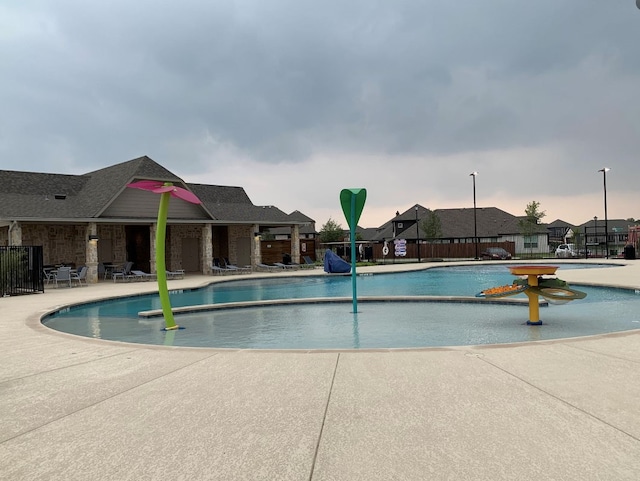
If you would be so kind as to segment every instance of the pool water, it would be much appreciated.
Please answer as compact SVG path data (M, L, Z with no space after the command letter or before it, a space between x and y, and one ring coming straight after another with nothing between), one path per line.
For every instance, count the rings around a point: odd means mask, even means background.
M137 312L161 308L157 295L141 296L73 307L46 318L44 323L51 328L87 337L149 344L206 347L267 349L321 349L398 348L487 344L563 338L605 333L639 328L640 296L631 290L577 287L588 294L585 299L563 305L540 308L544 326L526 326L528 311L527 306L440 302L358 302L358 313L353 314L351 302L298 304L285 306L274 305L220 310L177 315L176 320L184 330L165 332L163 318L140 318ZM396 274L384 274L358 277L358 296L473 296L485 288L511 283L514 278L503 264L432 269ZM207 288L171 294L173 307L245 301L351 296L351 276L321 276L310 277L251 279L217 283Z

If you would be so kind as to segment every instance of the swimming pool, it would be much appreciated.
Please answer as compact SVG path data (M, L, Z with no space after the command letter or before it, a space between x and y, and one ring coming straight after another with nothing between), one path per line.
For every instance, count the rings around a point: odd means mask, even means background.
M185 346L266 349L321 349L397 348L486 344L565 338L640 328L636 319L640 301L640 295L628 290L580 287L589 295L585 299L560 306L550 306L541 310L544 326L525 326L527 311L525 306L457 303L359 301L357 314L351 313L351 302L261 306L178 315L178 323L187 329L164 333L162 318L140 318L137 312L159 309L160 305L156 295L140 296L68 308L44 320L45 325L58 330L88 337L151 344ZM484 264L433 269L395 274L358 276L358 298L372 296L473 296L482 289L511 282L514 278L505 266ZM351 297L351 277L321 275L312 277L249 279L217 283L205 289L171 293L173 308L189 305L289 299Z

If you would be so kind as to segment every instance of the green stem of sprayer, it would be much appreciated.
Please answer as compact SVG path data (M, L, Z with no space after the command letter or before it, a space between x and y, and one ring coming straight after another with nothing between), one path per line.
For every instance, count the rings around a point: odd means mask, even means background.
M350 215L351 219L350 226L351 252L352 278L353 314L357 313L357 293L356 270L356 252L355 248L356 226L356 195L351 195L351 210Z
M166 226L170 197L170 193L161 193L158 216L156 235L156 265L158 288L163 314L165 320L166 330L173 330L179 327L175 322L173 315L168 292L165 255Z

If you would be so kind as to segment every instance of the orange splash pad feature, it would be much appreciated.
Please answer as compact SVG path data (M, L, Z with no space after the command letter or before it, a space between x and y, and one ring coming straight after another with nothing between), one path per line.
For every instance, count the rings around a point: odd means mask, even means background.
M523 266L517 266L509 267L510 272L514 275L531 275L535 276L544 275L553 275L557 270L560 266L536 265L527 265Z
M528 284L530 287L538 287L538 277L544 275L554 275L559 266L531 265L526 265L524 266L517 266L509 267L510 272L514 275L526 275ZM529 300L529 320L526 324L535 325L541 325L542 322L539 317L539 297L538 293L527 288L524 292L527 296Z

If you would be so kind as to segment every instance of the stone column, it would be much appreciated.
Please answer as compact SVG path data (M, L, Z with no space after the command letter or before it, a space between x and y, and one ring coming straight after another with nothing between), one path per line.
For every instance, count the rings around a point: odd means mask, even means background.
M292 226L291 233L291 252L292 262L299 264L300 262L300 242L299 229L299 225L295 224L297 225Z
M205 224L202 228L202 254L201 252L202 270L203 274L208 275L212 274L213 255L212 232L212 228L211 224Z
M253 249L251 257L251 265L255 268L258 264L262 263L261 250L261 239L259 235L255 235L259 232L259 225L252 225L252 231L251 235L253 239Z
M9 226L9 246L22 246L22 230L21 225L18 221L13 221Z
M85 259L87 268L88 268L87 273L86 282L94 284L98 282L98 245L99 239L90 239L90 237L97 237L97 227L96 223L92 222L87 224L85 237L86 247Z
M157 223L152 223L149 230L150 236L150 273L156 273L157 269L156 264L156 239Z

